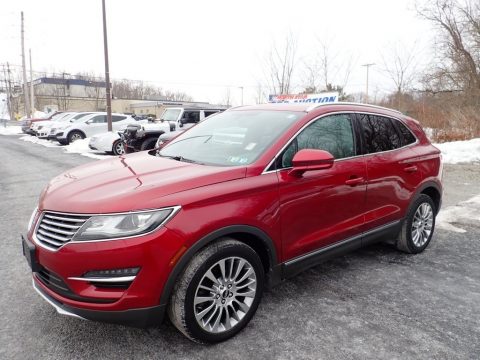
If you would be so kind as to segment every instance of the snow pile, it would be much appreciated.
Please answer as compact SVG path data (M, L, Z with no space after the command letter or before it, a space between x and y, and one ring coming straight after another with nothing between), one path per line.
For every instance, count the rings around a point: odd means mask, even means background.
M470 221L472 221L476 223L480 222L480 194L466 201L462 202L457 205L448 207L440 211L436 219L436 226L443 229L455 232L461 233L465 233L466 230L458 226L464 223Z
M60 144L52 142L48 140L44 139L40 139L34 136L27 135L27 136L20 137L20 140L37 144L47 147L58 147L61 145Z
M76 153L89 157L96 159L104 159L109 156L109 155L96 153L95 151L90 149L88 145L90 140L90 138L86 138L84 139L80 139L75 141L64 147L66 152L71 153Z
M3 125L0 125L0 135L15 135L22 134L21 126L16 125L4 127Z
M470 140L462 141L458 141L435 144L433 145L441 150L442 154L442 158L444 163L454 164L465 163L480 163L480 138L476 138Z

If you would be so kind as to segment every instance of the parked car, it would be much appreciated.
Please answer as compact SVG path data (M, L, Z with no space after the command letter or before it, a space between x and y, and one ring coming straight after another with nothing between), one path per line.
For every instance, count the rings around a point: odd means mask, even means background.
M52 113L48 116L44 118L34 118L23 120L21 123L22 132L27 134L34 135L36 134L31 130L31 128L32 124L36 122L52 120L53 119L59 117L62 112L55 112L53 113Z
M196 124L187 124L189 123L183 124L181 123L178 129L174 131L166 132L159 136L155 145L155 148L159 148L164 146L170 141L182 133L186 130L195 125ZM217 112L207 116L209 117L214 116L220 112ZM207 118L203 118L201 121L205 120Z
M115 155L121 155L125 153L124 144L120 135L129 125L125 125L116 132L108 132L95 135L90 138L89 147L93 150L95 150L107 153L111 153ZM137 124L146 124L149 122L146 120L138 120L138 118L134 118L137 120Z
M223 109L184 108L181 107L177 108L166 108L159 121L149 124L140 126L140 125L131 126L126 129L122 135L126 152L129 153L140 151L153 149L158 139L162 134L182 128L187 128L194 125L205 118L211 115L225 110Z
M52 130L52 137L55 137L58 142L63 145L66 145L74 141L95 135L101 133L107 132L108 129L106 113L93 113L80 119L73 123L60 124L59 126ZM132 117L133 116L115 113L112 116L112 125L113 131L118 131L123 126L130 123L134 123L137 121Z
M24 253L33 273L33 286L59 313L87 319L141 325L158 324L167 312L175 327L192 340L200 342L218 342L230 338L246 326L256 311L266 286L272 286L328 258L380 241L387 241L406 253L421 253L431 242L442 197L442 168L440 151L430 143L418 122L396 111L362 104L335 103L331 104L270 104L235 108L205 120L177 137L161 150L137 153L86 164L55 177L41 194L38 207L33 212L23 244Z
M31 125L31 131L34 136L38 136L38 132L43 129L43 126L48 124L52 121L57 121L70 116L77 114L76 112L64 112L56 116L49 120L45 119L41 121L33 122Z
M60 124L62 123L66 123L70 122L71 123L75 122L79 120L83 117L84 117L94 113L92 112L80 112L76 113L72 113L57 120L53 120L48 122L44 122L41 128L39 128L36 132L37 137L40 138L48 138L51 134L51 132L52 128L56 127Z

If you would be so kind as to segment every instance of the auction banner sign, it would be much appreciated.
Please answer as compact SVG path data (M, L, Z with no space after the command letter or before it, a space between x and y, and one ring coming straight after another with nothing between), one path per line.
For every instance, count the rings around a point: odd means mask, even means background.
M336 92L325 92L327 93L309 94L291 94L273 95L269 95L269 103L327 103L338 102L338 98L339 94Z

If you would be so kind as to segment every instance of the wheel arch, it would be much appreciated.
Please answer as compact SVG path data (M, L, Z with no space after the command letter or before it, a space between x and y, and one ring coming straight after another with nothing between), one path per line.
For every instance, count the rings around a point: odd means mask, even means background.
M253 248L259 256L264 267L267 280L267 285L271 286L281 281L281 269L277 259L277 254L273 240L263 231L255 227L246 225L234 225L219 229L205 236L196 242L186 251L175 265L170 274L164 286L160 299L160 305L167 305L170 299L171 293L176 281L196 253L206 246L224 237L229 237L246 244Z
M435 212L437 215L440 210L442 201L442 190L441 185L434 181L427 181L422 184L417 190L415 194L412 198L411 202L412 204L419 195L424 194L430 197L433 201L435 205Z
M67 139L68 140L71 134L75 132L81 133L84 137L85 138L87 137L84 131L83 131L79 129L73 129L69 131L66 137Z

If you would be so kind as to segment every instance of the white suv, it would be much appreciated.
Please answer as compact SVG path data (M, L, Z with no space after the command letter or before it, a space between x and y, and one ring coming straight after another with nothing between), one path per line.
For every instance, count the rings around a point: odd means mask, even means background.
M77 122L61 124L55 129L51 130L59 144L66 145L74 141L95 135L101 133L108 132L107 117L105 112L96 113L80 118ZM136 122L133 116L115 113L112 116L112 127L113 131L117 131L125 125Z

